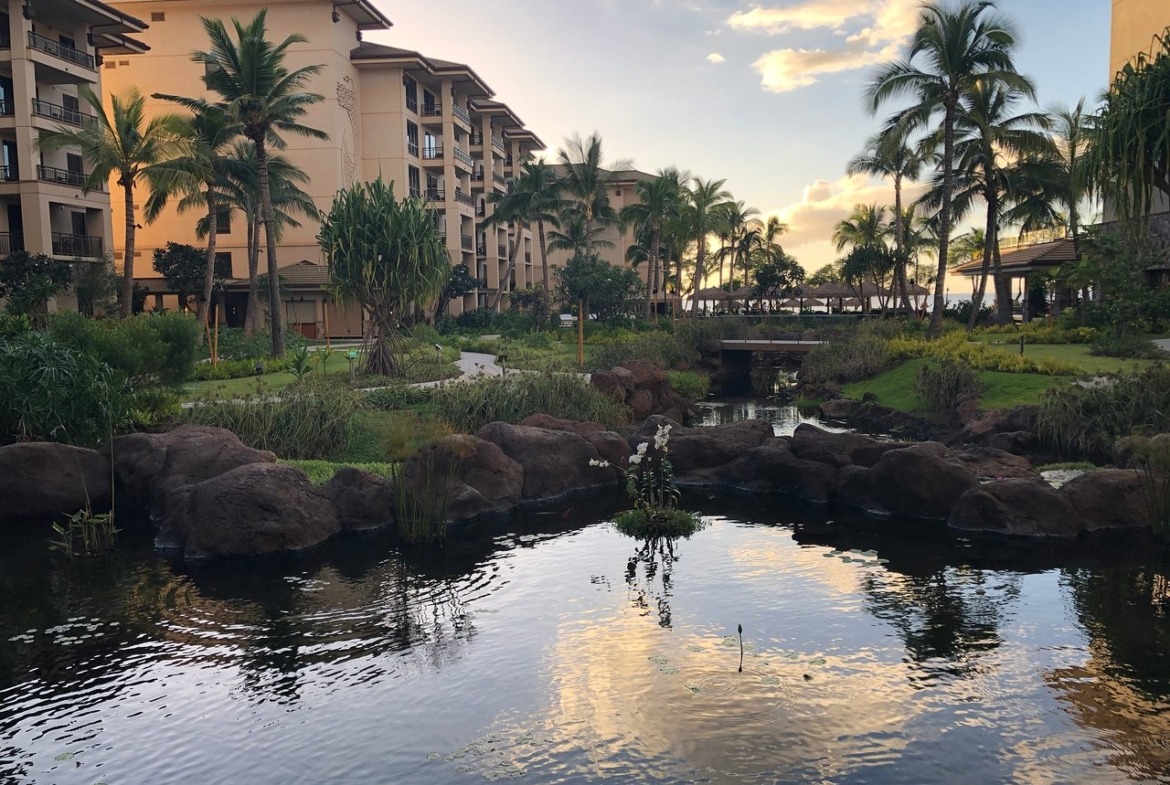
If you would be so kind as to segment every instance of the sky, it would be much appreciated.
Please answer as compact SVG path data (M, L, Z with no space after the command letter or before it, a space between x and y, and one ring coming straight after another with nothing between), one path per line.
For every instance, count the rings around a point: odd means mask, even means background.
M875 179L845 175L846 164L879 128L884 111L874 118L863 109L862 93L878 65L901 57L916 22L920 0L434 0L373 0L395 23L390 31L368 34L367 39L469 64L548 146L551 159L569 134L599 132L607 160L626 159L647 173L672 165L704 178L723 178L732 194L766 215L777 214L790 228L782 244L809 272L837 258L830 239L833 227L858 203L893 203L892 186ZM998 0L999 10L1015 21L1021 34L1016 67L1036 81L1039 106L1072 105L1084 95L1092 104L1107 85L1110 7L1108 0Z

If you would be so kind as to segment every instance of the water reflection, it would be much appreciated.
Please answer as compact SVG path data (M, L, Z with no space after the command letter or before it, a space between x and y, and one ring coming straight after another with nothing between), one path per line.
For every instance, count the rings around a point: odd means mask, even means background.
M651 537L640 541L634 553L627 562L625 581L631 592L631 603L645 615L651 613L651 604L656 609L659 627L671 628L671 616L670 601L672 589L672 568L678 557L676 553L679 538L669 537ZM653 585L661 573L660 588Z
M697 412L695 424L702 426L718 425L753 419L760 419L770 422L777 436L792 435L796 427L802 423L810 423L822 429L834 432L842 432L848 429L827 424L821 421L815 413L805 415L794 405L753 398L699 402L694 405Z

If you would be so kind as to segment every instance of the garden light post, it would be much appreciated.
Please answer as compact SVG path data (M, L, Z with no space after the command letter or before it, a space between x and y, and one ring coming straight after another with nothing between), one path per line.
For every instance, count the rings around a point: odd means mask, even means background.
M351 349L352 350L347 351L346 356L349 367L349 378L352 383L355 379L355 364L358 354L356 351Z

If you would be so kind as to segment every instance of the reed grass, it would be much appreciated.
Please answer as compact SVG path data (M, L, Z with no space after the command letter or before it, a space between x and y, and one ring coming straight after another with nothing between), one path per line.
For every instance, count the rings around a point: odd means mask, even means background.
M431 389L431 399L441 416L459 432L474 433L490 422L501 421L515 424L532 415L541 413L569 420L598 422L611 429L627 424L630 418L629 409L594 388L578 375L549 372L526 372L440 386Z
M1170 430L1170 366L1156 365L1144 371L1100 378L1092 383L1054 388L1045 395L1037 415L1037 431L1041 441L1062 456L1107 460L1111 453L1113 442L1124 436L1156 433Z

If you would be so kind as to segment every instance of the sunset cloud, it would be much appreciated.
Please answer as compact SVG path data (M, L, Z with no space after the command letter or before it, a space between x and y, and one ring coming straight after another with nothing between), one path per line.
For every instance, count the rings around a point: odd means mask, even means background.
M858 69L896 58L904 42L916 27L920 0L807 0L802 3L782 8L755 8L745 12L737 12L727 19L728 28L738 32L779 36L798 31L823 31L836 34L841 44L829 47L809 48L782 47L768 52L755 61L754 66L761 76L761 84L771 92L782 93L815 84L822 75Z
M719 64L725 62L725 57L719 53L713 52L708 54L706 59L713 64Z

